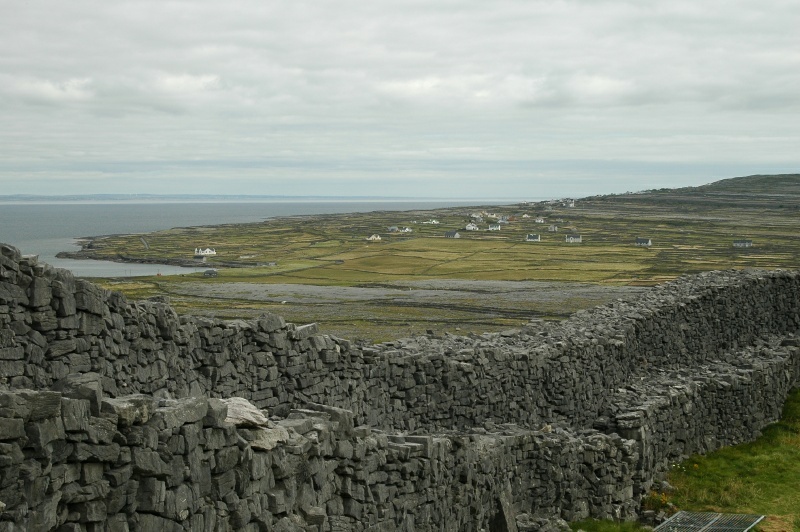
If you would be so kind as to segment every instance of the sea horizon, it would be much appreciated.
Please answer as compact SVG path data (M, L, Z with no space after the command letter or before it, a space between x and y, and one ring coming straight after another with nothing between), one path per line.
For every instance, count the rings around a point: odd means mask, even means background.
M0 195L0 204L78 204L82 203L95 204L117 203L134 204L161 203L290 203L294 202L305 203L364 203L368 202L381 203L412 203L416 202L429 203L465 203L473 202L477 205L488 203L493 204L547 201L556 197L509 198L503 197L490 198L460 197L429 197L405 196L401 197L381 196L310 196L228 195L124 195L107 194L59 196L47 195L14 194L16 195Z
M377 211L402 212L411 210L508 204L505 200L477 200L408 199L352 200L341 199L325 201L320 199L307 201L289 200L241 201L173 201L139 201L114 201L108 198L98 201L91 201L84 195L81 200L46 202L22 201L3 203L0 196L0 242L14 246L27 255L39 255L39 260L53 266L70 270L81 277L108 277L183 274L193 271L182 267L57 258L58 252L79 250L77 239L114 234L138 234L180 227L209 226L227 224L254 223L286 216L307 216Z

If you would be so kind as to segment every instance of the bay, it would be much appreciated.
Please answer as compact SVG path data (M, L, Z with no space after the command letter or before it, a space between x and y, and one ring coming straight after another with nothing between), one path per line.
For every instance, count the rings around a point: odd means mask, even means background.
M397 211L473 205L487 202L478 200L454 202L439 200L344 200L293 201L215 202L130 202L100 201L44 203L26 202L0 203L0 242L16 246L23 254L38 255L40 261L56 267L68 269L79 277L120 277L158 275L176 275L190 273L198 269L159 265L118 263L107 261L63 259L55 257L59 251L77 251L76 238L116 234L136 234L181 227L256 222L275 217L287 216L382 211ZM501 201L495 201L488 204L508 203Z

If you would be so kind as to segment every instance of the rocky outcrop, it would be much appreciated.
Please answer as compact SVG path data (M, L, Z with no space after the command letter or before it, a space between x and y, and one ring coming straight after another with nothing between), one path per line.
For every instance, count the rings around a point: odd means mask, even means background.
M778 418L782 403L800 375L797 332L800 327L800 276L795 272L717 272L682 278L629 301L618 301L555 323L532 322L521 330L470 337L415 337L364 348L322 333L315 324L295 326L272 314L251 321L222 321L177 315L166 301L131 301L60 270L22 258L10 245L0 247L0 398L0 440L0 528L147 530L155 528L211 530L513 530L582 517L635 518L641 499L670 464L689 454L753 439L765 424Z

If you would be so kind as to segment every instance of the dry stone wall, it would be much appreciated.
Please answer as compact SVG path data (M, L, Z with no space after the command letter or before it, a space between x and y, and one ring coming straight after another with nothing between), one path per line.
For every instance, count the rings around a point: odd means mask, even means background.
M549 511L557 510L567 496L610 508L624 502L631 475L619 469L615 477L587 479L585 475L614 460L632 466L636 455L630 442L595 432L580 438L563 430L538 435L512 428L494 435L400 436L353 425L351 412L319 405L293 411L286 419L255 421L230 418L225 400L198 398L159 401L147 395L104 398L96 381L69 382L61 392L8 391L0 394L0 414L6 426L2 439L3 471L1 497L5 505L0 530L198 530L449 530L480 530L480 524L509 519L516 491ZM585 453L591 453L594 461L583 470L566 469L554 475L561 463L584 463Z
M0 244L0 428L0 530L148 530L155 526L178 530L526 530L541 516L633 518L641 499L670 464L687 455L755 438L765 424L778 418L785 397L798 382L800 359L795 334L800 328L800 277L797 272L717 272L682 278L636 298L585 311L559 323L533 322L519 330L468 337L415 337L363 348L320 332L316 325L295 326L272 314L250 321L223 321L177 315L166 301L131 301L60 270L22 258L14 247ZM242 398L263 411L270 419L243 422L225 413L230 399Z

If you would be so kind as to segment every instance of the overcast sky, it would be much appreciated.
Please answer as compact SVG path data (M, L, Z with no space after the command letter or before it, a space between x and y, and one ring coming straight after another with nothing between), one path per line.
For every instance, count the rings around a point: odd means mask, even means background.
M564 196L700 184L744 174L800 172L800 4L797 0L543 1L534 0L218 1L0 0L0 194L125 193L213 193L299 195L366 195L489 198Z

